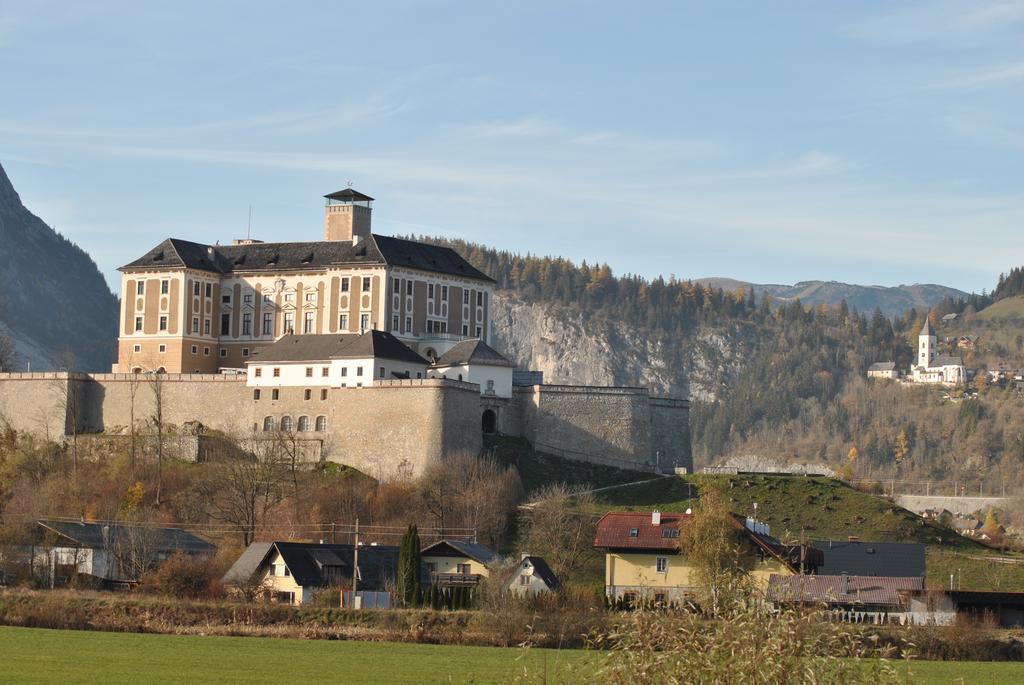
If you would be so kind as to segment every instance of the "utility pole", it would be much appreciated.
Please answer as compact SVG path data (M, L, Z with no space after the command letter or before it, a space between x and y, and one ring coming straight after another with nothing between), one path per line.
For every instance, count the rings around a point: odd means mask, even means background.
M359 571L358 563L359 549L359 520L357 516L355 521L354 536L353 565L352 590L352 608L356 608L357 602L357 591Z

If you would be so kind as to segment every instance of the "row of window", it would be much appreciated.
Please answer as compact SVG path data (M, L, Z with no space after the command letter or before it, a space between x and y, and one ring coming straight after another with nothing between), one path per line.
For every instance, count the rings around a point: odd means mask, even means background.
M277 387L271 390L271 400L276 402L280 397L280 391ZM324 388L320 390L320 401L326 401L328 397L328 389ZM261 389L254 389L253 394L254 401L259 401L262 397L262 393ZM304 389L304 400L308 401L312 399L312 389Z
M434 283L427 283L427 300L434 300L439 288L440 300L447 303L449 299L449 286L445 285L436 286ZM401 294L401 279L395 277L393 281L392 293L396 295ZM413 296L413 280L406 280L406 296ZM470 304L470 289L463 289L463 304L467 305ZM478 306L482 306L483 302L483 291L476 291L476 301Z
M283 432L294 432L296 427L291 416L283 416L280 420L280 430ZM307 416L299 416L297 423L297 432L308 432L310 429L310 418ZM326 432L327 420L326 416L316 416L314 424L314 432ZM263 432L269 432L275 431L277 427L274 417L268 416L264 418L263 427Z

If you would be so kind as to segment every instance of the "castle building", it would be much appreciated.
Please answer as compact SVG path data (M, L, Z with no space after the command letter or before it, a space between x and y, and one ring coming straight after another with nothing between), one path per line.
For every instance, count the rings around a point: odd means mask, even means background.
M371 233L372 198L348 188L326 196L324 232L322 241L267 243L251 239L237 240L231 245L209 245L169 238L122 268L122 307L120 316L118 360L113 372L215 373L227 369L241 369L262 349L283 337L386 331L432 362L457 343L473 337L486 343L490 335L489 318L494 282L449 248Z
M349 188L326 196L323 241L269 243L248 239L221 246L169 238L123 268L118 360L110 374L0 373L0 414L13 428L50 439L87 434L78 443L95 443L100 454L132 430L146 432L146 420L159 406L167 424L189 428L178 445L183 459L198 459L207 428L259 446L278 445L285 434L303 460L344 463L378 479L414 475L456 453L480 454L486 433L522 437L538 449L564 458L654 472L678 468L692 470L687 399L653 396L647 388L546 384L540 374L521 374L514 384L513 363L490 345L494 282L451 249L372 233L372 198Z
M966 379L966 372L962 359L948 355L939 355L937 348L937 337L928 317L919 334L919 340L917 352L917 363L911 368L911 380L916 383L937 384L954 386L963 384Z

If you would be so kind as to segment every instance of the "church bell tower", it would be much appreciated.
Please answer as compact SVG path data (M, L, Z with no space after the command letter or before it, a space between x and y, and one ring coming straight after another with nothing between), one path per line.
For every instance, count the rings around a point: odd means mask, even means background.
M925 368L929 368L936 355L937 337L929 319L931 318L926 317L925 323L920 332L919 336L918 359L918 366Z

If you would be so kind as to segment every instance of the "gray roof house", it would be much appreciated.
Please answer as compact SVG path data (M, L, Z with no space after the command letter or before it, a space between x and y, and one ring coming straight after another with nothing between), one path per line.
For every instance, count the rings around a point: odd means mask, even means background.
M824 564L818 568L818 576L840 576L844 574L852 576L874 576L898 578L925 578L925 545L916 543L863 542L856 540L841 541L837 540L814 540L811 545L824 553Z
M296 605L306 603L327 588L349 586L353 574L354 545L348 544L276 541L252 543L221 579L226 586L258 586L265 598ZM396 580L399 551L397 547L372 544L359 546L358 565L359 590L382 591Z
M44 555L53 575L68 576L73 573L90 576L106 584L132 583L138 581L141 575L177 553L192 555L211 555L217 550L214 545L180 528L92 522L43 519L38 521L40 542L36 550L36 556Z

